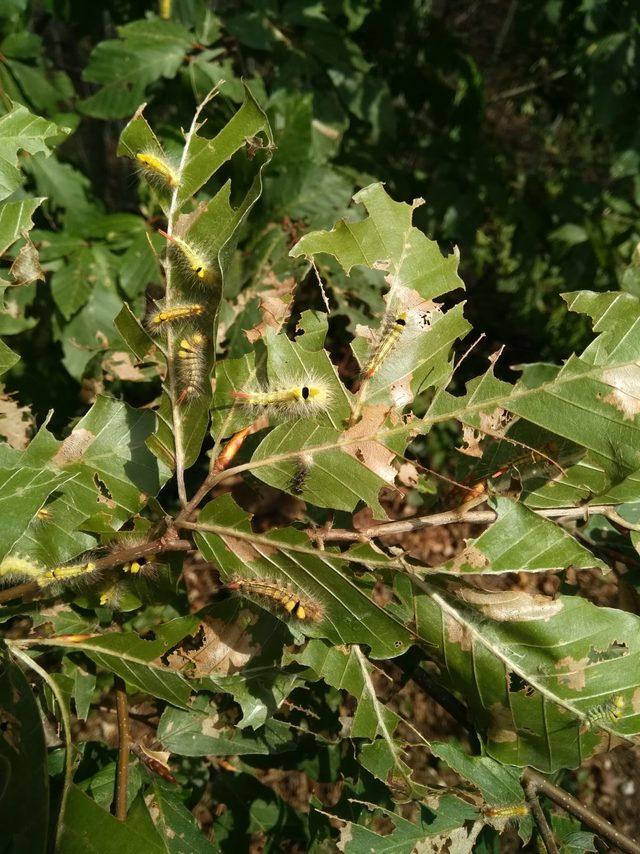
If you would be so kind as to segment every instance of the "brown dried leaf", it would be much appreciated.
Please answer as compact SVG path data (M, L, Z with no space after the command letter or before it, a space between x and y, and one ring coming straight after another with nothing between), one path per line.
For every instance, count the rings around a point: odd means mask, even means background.
M8 395L2 394L0 398L0 436L5 437L9 445L16 450L25 450L33 433L35 424L33 416L28 406L22 407Z
M288 277L281 282L270 270L262 282L268 287L259 293L262 321L252 328L243 332L251 344L263 337L269 327L279 333L289 317L293 302L293 293L296 286L295 277Z

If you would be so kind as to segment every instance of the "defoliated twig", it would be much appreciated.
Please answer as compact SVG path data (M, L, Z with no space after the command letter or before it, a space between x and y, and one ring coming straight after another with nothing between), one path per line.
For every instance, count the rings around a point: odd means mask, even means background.
M115 802L115 815L118 820L125 821L127 817L128 783L130 740L128 704L125 684L121 677L114 676L117 717L118 739L118 753L116 777Z
M331 529L327 531L307 532L311 538L326 541L336 540L343 541L365 542L374 538L412 532L426 527L439 526L464 522L480 524L497 520L497 513L493 510L465 510L463 504L460 508L429 515L416 517L406 520L383 523L356 531L344 529ZM611 510L612 505L586 505L582 507L530 509L538 515L547 518L585 519L592 515L598 514L607 515ZM632 525L621 518L618 524Z

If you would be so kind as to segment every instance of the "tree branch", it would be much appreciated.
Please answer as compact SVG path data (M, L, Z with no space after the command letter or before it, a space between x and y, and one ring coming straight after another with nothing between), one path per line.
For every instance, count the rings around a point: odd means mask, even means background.
M526 798L545 848L548 854L559 854L556 842L553 835L538 799L536 785L529 780L525 785L525 790Z
M118 735L118 755L116 777L115 804L115 815L118 820L125 821L127 817L128 783L130 740L128 704L125 684L121 677L114 676L116 703Z
M408 533L424 528L465 522L478 524L494 522L498 514L493 510L466 510L463 507L430 515L414 517L413 519L382 523L356 532L345 529L331 529L327 531L307 531L309 537L321 541L344 541L365 542L378 537ZM611 511L612 505L587 505L583 507L532 509L534 513L545 518L587 519L591 515L601 514L606 516ZM620 524L626 521L621 519L616 521Z
M536 771L530 768L526 768L522 776L522 781L527 786L531 785L536 792L544 795L592 829L601 837L629 854L640 854L640 845L619 831L605 819L593 812L570 794L553 784Z
M167 534L157 539L143 544L112 552L104 557L94 561L96 572L128 563L137 558L164 552L170 552L189 551L193 549L193 545L190 541L175 538ZM32 596L41 589L36 580L0 590L0 604L19 598L26 598Z

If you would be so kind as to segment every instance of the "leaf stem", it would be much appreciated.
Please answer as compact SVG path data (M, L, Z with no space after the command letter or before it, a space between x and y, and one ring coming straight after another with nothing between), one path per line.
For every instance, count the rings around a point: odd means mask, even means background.
M117 717L118 739L118 755L116 777L115 804L115 817L121 821L127 821L128 780L130 743L128 703L125 684L121 677L114 676Z

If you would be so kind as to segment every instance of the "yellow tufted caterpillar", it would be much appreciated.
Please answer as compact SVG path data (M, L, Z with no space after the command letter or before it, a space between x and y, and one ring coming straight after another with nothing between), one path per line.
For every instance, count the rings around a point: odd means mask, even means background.
M48 568L38 576L36 580L41 589L45 589L59 585L74 584L93 580L99 576L94 562L90 561L80 563L64 565Z
M387 357L391 354L398 344L401 336L407 326L407 312L403 310L387 314L383 321L376 341L362 371L363 378L370 379L379 371Z
M282 606L286 612L300 620L306 620L314 622L320 622L324 615L324 610L321 604L307 596L294 591L290 585L273 580L235 577L226 584L227 589L237 590L247 598L258 600L259 604L271 605L276 604Z
M197 280L200 284L209 285L214 283L216 276L210 262L205 253L196 246L175 235L171 235L159 228L159 233L169 242L174 251L173 255L177 255L182 267Z
M25 558L9 555L4 557L0 563L0 583L10 583L23 582L37 579L44 571L43 567Z
M141 172L150 183L157 183L168 186L173 189L178 185L179 181L177 172L166 157L162 154L158 154L150 151L142 151L136 153L135 157Z
M177 363L178 377L181 390L177 402L182 403L185 399L199 396L204 393L206 380L206 355L207 339L201 332L196 332L180 340L177 355Z
M331 401L331 390L322 380L309 377L304 381L297 384L286 383L270 386L255 392L236 391L232 392L232 396L243 404L263 411L270 410L274 414L289 418L302 417L311 417L327 410Z
M149 315L145 321L145 325L148 331L152 334L158 334L164 332L168 327L186 322L202 315L206 310L204 305L197 303L187 303L165 307Z
M506 806L495 806L485 805L482 810L483 815L490 818L501 818L508 819L526 817L529 813L529 808L525 803Z

